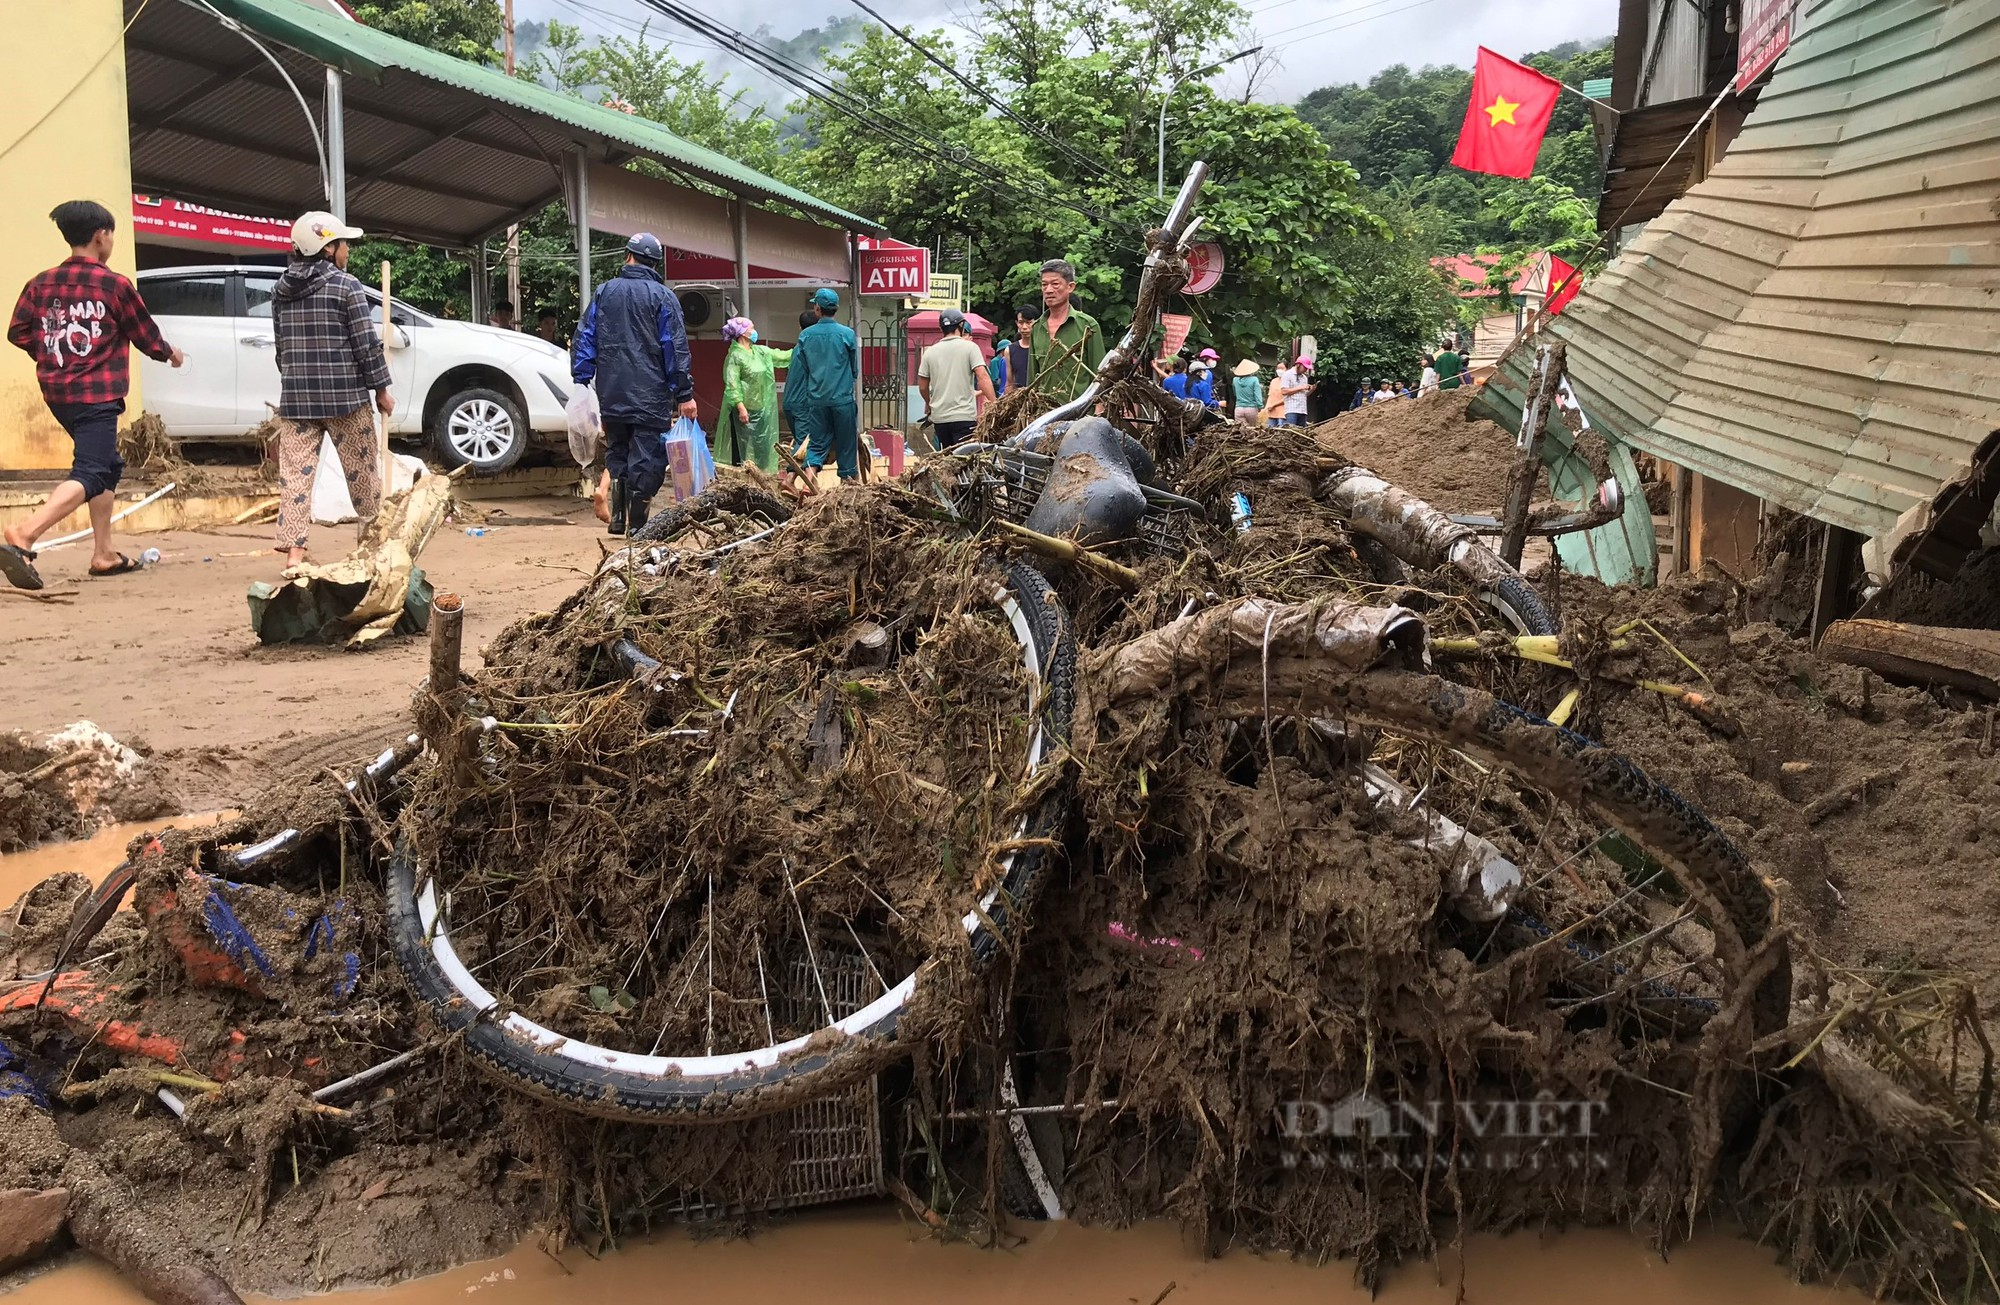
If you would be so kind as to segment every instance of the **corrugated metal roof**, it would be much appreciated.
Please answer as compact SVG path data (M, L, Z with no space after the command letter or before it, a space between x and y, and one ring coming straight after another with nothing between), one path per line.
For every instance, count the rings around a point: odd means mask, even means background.
M1938 490L2000 422L2000 204L2000 6L1933 0L1827 0L1800 13L1796 37L1726 157L1631 244L1548 329L1569 342L1570 377L1593 420L1641 448L1811 516L1875 536ZM1500 406L1519 379L1496 376Z
M1597 218L1600 231L1613 225L1634 225L1652 220L1689 187L1701 149L1699 140L1680 146L1707 107L1708 99L1696 98L1625 111L1611 127L1611 140Z
M218 91L180 114L170 130L212 138L217 117L248 125L261 120L247 115L237 95L269 77L277 93L289 98L259 56L234 38L223 40L208 5L256 35L394 92L406 111L401 122L382 114L380 103L371 122L367 96L351 96L348 104L349 174L367 174L371 147L384 159L421 147L427 137L449 129L453 115L465 113L465 93L481 98L505 121L488 125L483 132L504 153L534 155L577 145L591 147L594 158L645 156L722 189L758 200L783 203L858 231L880 231L880 225L827 203L716 152L684 140L655 123L511 77L501 71L453 58L294 0L204 0L199 12L208 30L199 56L176 50L183 65L196 61L195 75L222 78ZM149 92L158 92L160 104L190 90L190 69L146 65L143 45L130 79L135 101L135 131L145 126L137 110ZM478 186L465 196L472 211L490 209L503 223L520 187L494 176L482 195ZM227 59L242 69L235 78L222 79L229 67L196 60ZM297 105L288 104L278 121L298 116ZM534 187L547 192L548 184L537 178ZM370 141L371 129L386 138Z

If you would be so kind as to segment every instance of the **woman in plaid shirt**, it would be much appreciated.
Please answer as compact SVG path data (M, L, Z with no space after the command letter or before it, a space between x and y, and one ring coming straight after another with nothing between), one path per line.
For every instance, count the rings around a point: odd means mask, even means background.
M346 271L352 241L364 234L326 212L305 213L292 227L294 252L273 296L273 325L281 382L279 446L280 498L276 537L291 566L304 560L322 431L332 439L362 531L371 522L380 501L380 472L368 395L385 418L393 412L389 370L368 299L359 280Z
M131 283L105 265L114 245L115 218L102 204L79 200L60 204L50 215L72 248L70 258L30 280L18 299L7 333L8 340L32 356L46 404L74 442L72 470L35 515L5 529L0 548L0 573L17 588L40 589L43 582L34 565L34 542L78 507L88 505L93 541L90 574L104 577L138 570L141 564L111 548L113 496L125 465L117 452L117 424L129 389L128 343L178 368L184 355L166 342Z

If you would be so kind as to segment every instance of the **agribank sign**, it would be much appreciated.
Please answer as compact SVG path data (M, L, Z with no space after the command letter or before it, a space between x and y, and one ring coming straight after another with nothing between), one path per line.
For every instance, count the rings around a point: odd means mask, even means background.
M930 292L930 251L926 248L895 248L865 247L858 250L860 283L859 294L866 295L924 298Z

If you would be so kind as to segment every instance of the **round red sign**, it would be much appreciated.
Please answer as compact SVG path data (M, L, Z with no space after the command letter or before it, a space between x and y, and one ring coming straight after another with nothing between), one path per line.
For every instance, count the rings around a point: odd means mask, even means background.
M1223 248L1215 242L1203 242L1190 246L1187 255L1189 274L1188 282L1183 288L1183 294L1203 294L1219 283L1224 265Z

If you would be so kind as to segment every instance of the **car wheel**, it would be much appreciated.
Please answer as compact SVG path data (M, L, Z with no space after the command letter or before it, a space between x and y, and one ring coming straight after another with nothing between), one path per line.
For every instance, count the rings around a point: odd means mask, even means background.
M518 404L508 396L493 389L475 388L454 393L438 409L429 432L434 450L448 469L469 466L477 473L492 474L511 468L520 460L529 444L528 424Z

